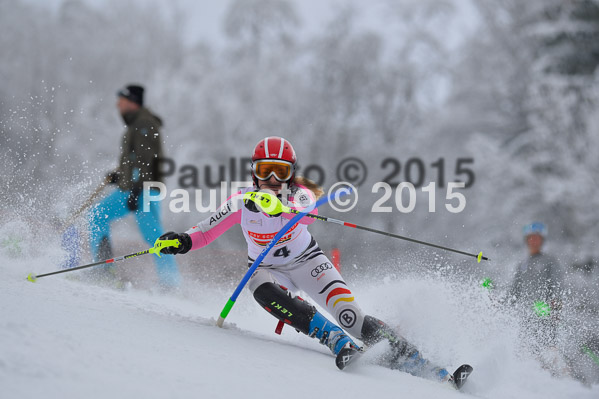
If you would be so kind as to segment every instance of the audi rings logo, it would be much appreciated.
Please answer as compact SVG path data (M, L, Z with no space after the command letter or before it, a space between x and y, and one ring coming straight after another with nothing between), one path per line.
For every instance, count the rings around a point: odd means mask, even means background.
M326 270L332 269L333 267L331 263L327 262L323 263L314 268L311 272L312 277L317 277L318 275Z

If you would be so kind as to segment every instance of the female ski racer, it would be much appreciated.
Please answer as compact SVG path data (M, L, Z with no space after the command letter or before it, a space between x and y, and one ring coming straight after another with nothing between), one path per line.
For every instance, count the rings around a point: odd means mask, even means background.
M249 287L256 301L276 318L308 336L316 338L336 355L344 348L359 348L345 331L364 342L365 346L371 346L383 340L388 340L390 348L382 360L384 366L422 377L450 382L457 387L461 386L447 370L433 365L422 357L417 349L384 323L373 316L364 314L347 284L320 248L308 230L308 225L314 222L313 218L304 217L285 234L266 256L249 281ZM250 191L269 190L278 195L283 191L287 192L287 204L292 208L302 210L324 193L321 188L307 179L295 176L297 157L290 142L280 137L268 137L257 143L252 156L252 176L254 187L244 189L229 198L215 213L184 233L167 232L160 239L177 239L182 243L177 247L164 248L162 252L168 254L184 254L191 250L197 250L209 244L234 225L240 224L248 246L248 265L252 265L256 258L293 215L283 214L274 217L260 211L252 200L243 201L243 194ZM343 329L328 319L311 304L294 293L301 290L319 305L330 313Z

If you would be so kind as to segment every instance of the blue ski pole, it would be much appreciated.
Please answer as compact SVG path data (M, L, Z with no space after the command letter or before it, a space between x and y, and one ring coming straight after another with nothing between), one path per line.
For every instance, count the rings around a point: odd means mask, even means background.
M328 196L320 199L312 206L309 207L300 212L295 216L282 228L262 251L248 270L232 295L222 310L216 324L220 327L222 327L225 319L234 305L236 300L244 287L254 272L268 253L287 231L302 218L314 209L325 203L338 198L351 192L347 189L343 189L335 192Z

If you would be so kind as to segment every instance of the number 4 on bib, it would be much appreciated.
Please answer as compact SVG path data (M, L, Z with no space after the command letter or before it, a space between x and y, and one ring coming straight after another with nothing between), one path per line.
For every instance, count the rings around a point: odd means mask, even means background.
M278 257L288 257L290 254L290 252L286 246L283 246L275 251L273 254L273 256Z

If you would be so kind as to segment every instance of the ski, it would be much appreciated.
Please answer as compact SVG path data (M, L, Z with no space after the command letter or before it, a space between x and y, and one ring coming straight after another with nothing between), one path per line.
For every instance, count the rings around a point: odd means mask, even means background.
M464 384L471 373L472 373L473 369L474 368L467 364L465 364L458 367L453 374L452 379L453 385L454 383L455 388L459 390Z
M336 365L340 370L344 370L362 356L365 352L365 348L357 348L352 346L342 348L336 356ZM454 371L449 381L453 387L457 390L461 389L464 384L473 370L473 367L467 364L463 364Z
M364 353L364 349L360 348L352 347L341 348L341 351L337 354L336 359L336 365L340 370L344 370L346 367L352 363Z

